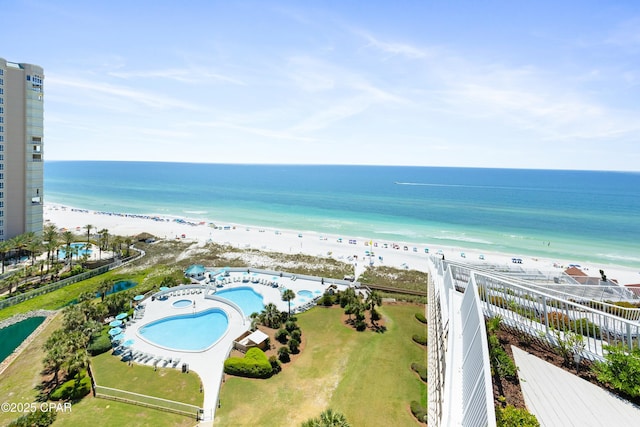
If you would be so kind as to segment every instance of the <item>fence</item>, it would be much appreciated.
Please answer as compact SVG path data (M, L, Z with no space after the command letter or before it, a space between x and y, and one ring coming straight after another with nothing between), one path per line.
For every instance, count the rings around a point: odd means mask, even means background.
M0 310L23 302L38 296L49 293L69 285L104 273L110 270L130 263L144 256L145 252L139 249L139 255L124 261L118 260L114 262L86 272L46 285L28 292L23 293L0 301Z
M495 426L495 411L493 405L493 392L487 340L481 301L473 283L468 284L469 290L462 295L454 289L451 270L444 270L442 265L435 266L433 258L430 262L429 289L429 364L428 369L429 425Z
M161 410L191 417L200 420L203 414L203 409L197 406L156 397L136 393L98 385L94 383L94 393L95 397L112 400Z

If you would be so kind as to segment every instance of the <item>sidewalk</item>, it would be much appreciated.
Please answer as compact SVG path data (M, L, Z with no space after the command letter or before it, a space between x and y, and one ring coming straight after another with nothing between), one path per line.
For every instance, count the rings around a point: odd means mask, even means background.
M517 366L522 390L527 407L537 418L541 426L610 426L623 427L640 425L640 408L595 385L532 355L512 345L513 355Z

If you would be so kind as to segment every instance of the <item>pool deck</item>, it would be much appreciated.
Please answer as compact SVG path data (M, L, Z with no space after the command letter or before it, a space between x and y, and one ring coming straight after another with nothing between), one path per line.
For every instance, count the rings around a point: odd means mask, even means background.
M309 293L303 292L304 295L298 295L299 291L309 291L314 296L321 296L331 283L298 278L294 280L289 277L278 277L277 281L272 275L251 275L248 283L246 274L231 271L228 276L229 282L220 287L211 286L210 290L187 291L161 299L146 298L140 305L144 310L143 317L125 327L124 340L134 339L134 344L128 349L135 354L145 354L153 357L143 362L134 362L153 366L155 360L160 360L159 367L174 367L181 370L183 363L188 364L189 370L197 373L200 377L203 387L204 398L203 403L204 421L212 421L218 403L220 386L223 379L223 364L233 346L233 341L250 328L251 321L232 305L218 300L205 298L206 294L215 295L214 291L249 287L262 296L265 304L274 303L280 311L288 311L288 303L281 300L281 289L286 288L296 292L296 299L290 302L292 313L298 308L310 304ZM150 323L171 316L199 313L212 308L219 308L225 312L229 320L229 327L223 335L214 345L203 351L180 351L161 347L143 339L139 332L141 328ZM189 299L195 302L195 308L191 305L180 308L174 307L172 303L184 299ZM250 281L258 279L278 282L279 288ZM169 394L165 399L172 399ZM172 363L165 363L170 359Z

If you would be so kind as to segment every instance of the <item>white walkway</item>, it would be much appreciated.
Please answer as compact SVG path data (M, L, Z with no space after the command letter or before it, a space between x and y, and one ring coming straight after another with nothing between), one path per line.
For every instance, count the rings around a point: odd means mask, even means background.
M527 408L536 416L541 426L575 427L596 426L610 426L623 427L640 425L640 408L627 401L623 400L601 388L516 347L512 346L515 362L519 370L518 373Z

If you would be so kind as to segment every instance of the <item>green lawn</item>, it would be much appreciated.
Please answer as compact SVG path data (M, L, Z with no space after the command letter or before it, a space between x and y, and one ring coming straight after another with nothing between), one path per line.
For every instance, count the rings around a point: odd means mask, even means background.
M317 307L299 316L299 323L302 329L305 349L298 359L285 367L281 373L267 380L253 380L228 376L220 395L221 407L217 410L215 424L223 426L295 426L329 408L343 412L352 426L416 425L408 406L411 400L426 402L426 386L410 368L412 362L426 363L426 349L414 343L410 337L417 333L424 334L426 327L415 319L414 314L424 307L416 305L388 305L380 308L388 329L386 333L358 332L341 324L341 309Z
M200 377L193 371L184 375L180 370L168 368L159 368L155 372L153 367L133 364L130 366L126 363L121 361L119 357L113 356L110 351L92 358L91 365L96 383L102 386L120 389L141 394L163 398L202 407L203 403L203 396L200 392Z

